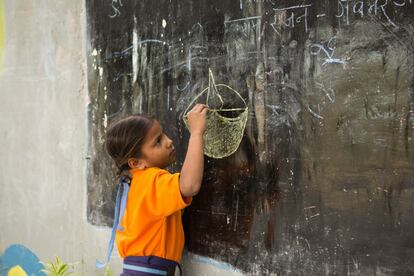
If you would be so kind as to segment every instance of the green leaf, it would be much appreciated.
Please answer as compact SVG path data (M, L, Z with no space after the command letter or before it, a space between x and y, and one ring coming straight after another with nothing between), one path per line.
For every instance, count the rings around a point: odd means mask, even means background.
M58 256L56 256L55 261L55 262L50 261L46 263L43 263L45 268L45 269L41 270L48 276L65 276L74 274L73 269L73 265L62 262Z

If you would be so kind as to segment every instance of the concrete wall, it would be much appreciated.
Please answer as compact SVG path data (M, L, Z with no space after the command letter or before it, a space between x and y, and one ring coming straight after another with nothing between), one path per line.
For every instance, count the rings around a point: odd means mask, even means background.
M88 98L85 53L86 23L84 1L58 1L0 0L0 6L3 5L4 19L3 26L5 31L3 48L0 40L0 54L4 55L0 67L0 211L0 255L10 244L20 244L30 249L43 261L51 259L58 255L66 262L76 263L76 270L83 275L103 275L103 271L97 271L94 267L95 259L104 257L110 229L91 226L86 219L86 166L88 133L87 132L87 111ZM184 262L186 275L240 275L234 269L199 256L187 255ZM115 252L111 264L112 271L119 272L121 262Z
M92 228L85 222L85 184L84 180L85 162L85 110L87 99L83 39L83 31L85 27L83 1L4 1L5 27L5 39L4 56L0 78L1 95L0 108L2 115L0 119L1 133L1 173L0 196L1 226L0 247L3 251L10 244L21 244L33 250L40 259L48 259L58 255L69 262L90 262L92 255L103 247L99 244L105 239L106 231Z

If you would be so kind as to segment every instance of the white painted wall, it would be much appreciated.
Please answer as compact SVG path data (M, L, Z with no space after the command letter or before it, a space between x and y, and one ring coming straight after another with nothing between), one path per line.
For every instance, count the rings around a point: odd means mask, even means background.
M4 4L5 20L5 44L3 62L0 67L0 255L10 244L21 244L29 248L43 261L52 259L57 255L67 262L76 263L77 270L82 275L103 275L102 271L94 270L95 258L104 259L110 229L94 227L86 221L86 163L88 134L86 109L88 102L86 57L86 18L84 1L22 0L0 0ZM209 259L187 254L183 262L185 275L242 275L230 267ZM112 270L119 274L121 261L115 253L111 263Z

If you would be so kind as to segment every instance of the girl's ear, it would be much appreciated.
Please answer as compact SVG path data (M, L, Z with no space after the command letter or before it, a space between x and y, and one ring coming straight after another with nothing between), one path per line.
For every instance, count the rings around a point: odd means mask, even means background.
M128 160L128 164L130 168L135 169L145 169L146 167L145 163L142 159L134 158L129 158Z

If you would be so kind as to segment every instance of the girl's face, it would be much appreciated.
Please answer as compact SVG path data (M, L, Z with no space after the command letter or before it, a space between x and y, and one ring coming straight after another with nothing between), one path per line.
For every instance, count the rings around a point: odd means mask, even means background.
M140 159L143 163L145 167L152 167L165 168L176 160L176 153L175 148L172 141L163 131L158 121L155 120L152 126L146 136L144 140L141 150L142 155Z

